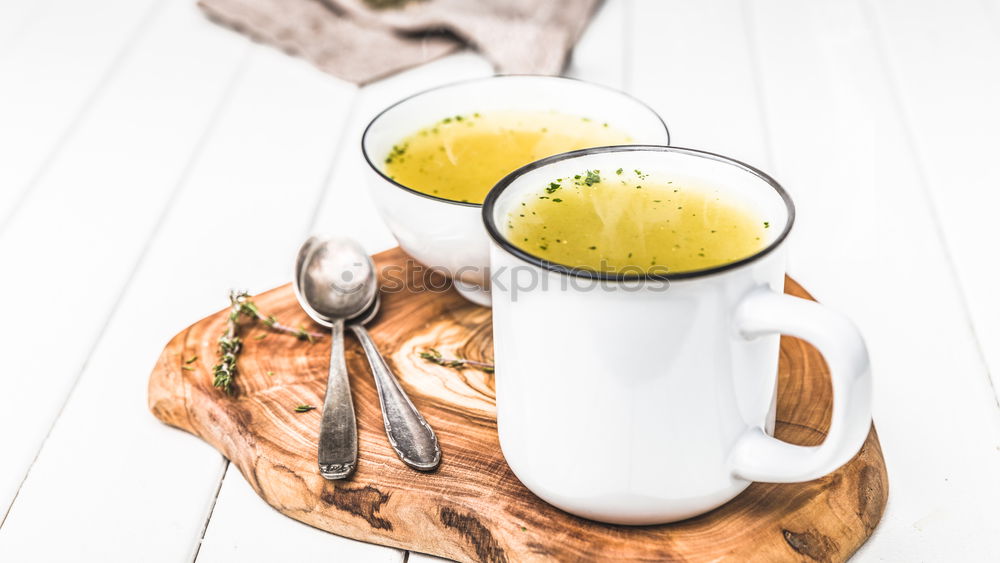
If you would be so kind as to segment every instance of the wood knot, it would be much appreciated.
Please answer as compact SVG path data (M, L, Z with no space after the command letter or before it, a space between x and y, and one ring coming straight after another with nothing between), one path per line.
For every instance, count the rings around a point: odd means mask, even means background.
M470 514L462 514L450 508L446 507L440 510L440 519L444 526L457 530L474 548L478 560L487 563L508 563L504 552L488 529L475 517Z
M835 541L813 529L802 532L795 532L785 529L781 529L786 542L794 551L811 559L816 561L825 562L832 561L834 557L838 552L839 548Z
M320 494L320 499L325 503L364 519L373 529L390 530L394 529L392 523L379 515L380 509L389 499L391 494L382 492L369 484L364 487L353 489L341 486L334 486L332 490L326 489Z

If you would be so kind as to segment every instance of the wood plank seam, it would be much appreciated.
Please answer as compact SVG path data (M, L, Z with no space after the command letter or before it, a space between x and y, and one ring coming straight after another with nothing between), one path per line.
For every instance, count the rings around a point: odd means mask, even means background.
M345 153L345 142L352 131L350 127L345 126L338 135L335 152L331 155L330 162L318 188L312 214L302 235L303 240L314 231L317 220L328 190L327 188ZM226 479L230 474L228 470L232 463L227 458L225 464L225 469L219 477L219 481L215 491L215 497L212 502L211 508L206 514L200 537L197 542L191 561L195 563L198 559L199 554L214 512L215 505ZM364 88L360 88L356 91L349 104L346 114L350 117L359 105Z
M214 110L205 130L196 143L194 150L179 178L175 188L157 221L154 231L144 245L139 259L120 295L124 295L132 278L141 265L148 249L160 228L169 215L174 203L186 184L190 174L199 161L203 149L210 140L217 124L227 105L237 91L239 83L251 63L253 52L260 48L255 44L248 44L220 101ZM210 500L199 537L195 543L195 548L191 558L192 563L196 561L209 526L221 490L230 465L229 460L224 458L224 465L213 496ZM92 348L96 347L100 339L100 334ZM117 310L117 299L112 311Z
M887 90L892 100L895 116L903 131L905 139L905 151L911 160L917 176L920 194L931 218L936 236L945 251L945 255L947 276L953 286L962 309L961 313L973 339L977 357L977 362L993 393L995 405L1000 409L1000 395L990 375L982 342L975 325L967 295L958 272L936 203L933 196L926 171L919 151L914 139L914 130L904 110L904 104L889 56L884 35L879 24L870 0L858 0L861 11L868 23L877 63L882 70Z
M219 476L217 485L201 529L200 536L195 546L191 559L192 563L197 561L203 543L213 514L219 498L225 478L231 465L230 461L224 458L225 462L222 470Z
M924 201L914 192L918 179L905 147L905 135L883 80L866 19L857 3L769 0L755 4L751 13L756 28L779 173L784 184L793 187L805 221L794 244L790 269L860 324L871 346L876 377L875 416L884 440L894 490L889 511L873 537L857 555L858 559L913 560L996 560L996 546L974 541L990 528L982 519L962 517L971 513L994 514L1000 489L979 484L996 470L997 411L982 382L975 351L947 274L936 271L946 252L936 236ZM945 230L954 241L960 207L974 194L969 185L948 186L949 170L937 161L957 162L928 151L938 146L928 133L940 129L958 136L965 129L982 134L982 124L941 126L976 115L983 92L972 91L958 118L941 93L966 90L958 79L985 54L968 57L952 46L960 44L953 31L971 23L968 2L946 8L928 3L872 2L909 114ZM962 247L972 255L976 245L953 245L955 263L964 267ZM984 312L966 278L973 316ZM963 71L939 77L943 67L961 66ZM912 407L915 403L937 408L933 416ZM987 355L991 352L986 332L979 330ZM917 309L923 323L898 322L913 317ZM976 26L977 45L983 45L981 24ZM908 400L898 401L898 390L906 388ZM921 453L932 450L947 454L927 457ZM913 448L912 436L920 436L921 447ZM962 143L959 136L943 143ZM935 421L947 416L947 426ZM967 80L978 85L979 76Z
M243 56L213 112L203 132L199 137L186 164L144 243L134 264L123 282L114 300L88 349L87 354L76 373L65 396L42 441L39 445L32 462L25 471L17 490L10 503L5 509L0 524L1 529L9 514L13 511L19 492L45 445L52 430L56 426L80 379L90 361L92 355L99 345L108 327L115 317L122 299L143 263L147 252L166 220L190 173L197 161L201 150L207 142L246 67L251 49L247 48L247 53Z
M39 168L31 177L15 198L5 216L0 217L0 238L4 235L6 229L45 174L50 167L60 156L63 149L93 107L100 98L108 84L110 84L135 45L139 42L156 19L167 0L159 0L151 6L116 54L111 63L81 107L40 164Z
M763 146L762 149L764 161L760 164L769 175L775 173L775 155L773 134L770 127L770 122L765 99L765 92L762 80L762 70L756 30L750 12L753 8L753 3L749 2L738 3L741 14L741 20L751 68L752 83L757 109L757 113Z
M304 240L315 231L321 210L328 194L332 190L328 189L336 171L348 153L344 149L353 129L345 124L338 136L335 153L331 156L331 160L323 179L314 205L313 210L302 238ZM365 86L355 91L345 115L350 116L357 111L365 91ZM360 144L360 138L355 140Z

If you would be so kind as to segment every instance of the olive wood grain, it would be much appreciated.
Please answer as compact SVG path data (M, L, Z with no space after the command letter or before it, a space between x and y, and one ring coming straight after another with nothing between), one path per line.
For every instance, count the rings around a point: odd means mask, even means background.
M844 561L870 536L882 515L889 491L886 470L874 427L858 456L832 475L801 484L754 484L733 501L706 515L671 525L636 527L608 525L577 518L545 504L522 486L503 460L496 434L493 375L472 368L459 370L423 361L418 353L432 347L448 355L490 362L492 350L489 310L467 302L450 289L441 290L442 280L408 271L410 290L383 293L383 310L369 329L414 403L436 431L443 453L440 469L423 475L403 465L385 438L374 382L356 339L348 337L346 354L358 422L359 465L352 479L331 483L317 473L316 462L320 409L296 414L297 404L321 405L329 359L329 338L310 342L272 333L260 325L246 326L235 395L229 397L211 386L217 336L223 332L226 311L214 314L185 329L167 344L149 381L149 405L156 418L201 437L233 462L264 501L286 515L332 533L361 540L466 561L498 562L531 560ZM805 446L821 442L829 423L831 394L825 362L813 347L796 338L782 337L776 436ZM285 324L311 326L308 317L298 308L291 287L282 286L253 298L265 314L273 314ZM407 255L395 248L374 257L385 283L399 285ZM810 298L798 284L788 279L785 292Z

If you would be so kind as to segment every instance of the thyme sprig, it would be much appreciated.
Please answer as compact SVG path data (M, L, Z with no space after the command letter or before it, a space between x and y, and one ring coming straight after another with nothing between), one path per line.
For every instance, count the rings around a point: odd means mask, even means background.
M438 350L434 348L430 348L419 354L421 358L432 363L461 370L467 367L472 367L480 370L486 373L494 373L495 368L494 364L475 361L470 359L446 357Z
M237 324L241 311L241 302L246 299L246 292L230 291L231 310L227 319L226 330L218 341L218 362L213 368L214 377L213 385L228 393L232 393L232 382L237 373L236 360L242 346L242 340L237 335Z
M238 334L240 318L244 317L261 322L270 329L277 332L293 335L301 340L312 342L321 335L302 328L294 328L282 324L273 316L264 315L250 298L249 294L245 291L231 290L229 296L231 307L227 320L225 332L221 335L218 341L218 362L213 368L213 385L223 390L227 393L232 393L232 383L238 372L237 359L242 348L243 341Z
M248 294L244 291L239 292L231 292L230 299L234 304L234 307L239 307L239 313L260 321L269 328L275 331L292 335L302 340L306 340L312 342L317 338L321 336L319 333L310 332L301 327L296 328L281 324L275 317L262 314L256 304L248 299ZM233 293L235 293L237 301L234 301Z

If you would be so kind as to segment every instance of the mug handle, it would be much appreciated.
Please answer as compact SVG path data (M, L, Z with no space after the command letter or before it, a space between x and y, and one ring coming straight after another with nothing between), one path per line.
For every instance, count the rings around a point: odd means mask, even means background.
M815 302L763 289L753 291L741 301L735 312L736 327L744 338L750 339L763 335L782 333L798 337L815 345L822 353L829 367L833 393L833 405L831 423L824 442L817 446L798 446L777 439L767 434L759 427L750 429L737 440L731 455L733 476L750 481L784 483L808 481L829 474L847 462L858 452L869 432L871 420L872 383L869 356L860 332L848 318Z

